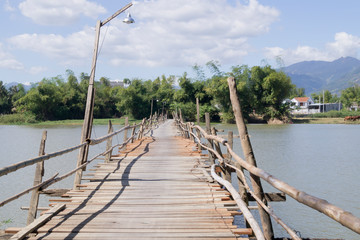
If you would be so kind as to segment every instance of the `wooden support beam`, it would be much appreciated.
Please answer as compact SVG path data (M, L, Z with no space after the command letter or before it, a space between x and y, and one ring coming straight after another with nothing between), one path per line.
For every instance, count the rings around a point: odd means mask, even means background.
M36 219L38 205L39 201L39 188L37 188L32 191L32 193L30 201L30 207L28 212L27 221L27 225L34 221L35 217ZM41 183L44 175L44 161L42 161L38 163L37 162L36 166L34 179L33 186L35 186ZM47 132L45 129L42 134L39 151L39 156L41 156L45 155L45 147L47 136Z
M256 167L257 166L254 154L245 123L242 113L242 111L239 99L237 93L236 83L234 77L230 77L227 79L230 93L230 98L236 122L240 137L242 147L245 158L247 162ZM274 234L270 216L264 209L259 206L259 210L261 222L263 227L264 233L266 240L270 240L274 238ZM255 195L264 202L265 205L267 205L266 199L265 199L261 182L259 177L253 174L250 174L251 182Z

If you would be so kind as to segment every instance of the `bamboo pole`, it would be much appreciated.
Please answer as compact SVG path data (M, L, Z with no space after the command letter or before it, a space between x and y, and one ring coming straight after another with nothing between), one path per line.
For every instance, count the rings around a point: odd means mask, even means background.
M110 150L106 155L105 157L105 161L106 163L110 162L112 152L110 149L112 145L112 137L108 138L107 141L106 150ZM108 134L111 134L113 132L113 128L111 120L109 120L108 125Z
M17 170L34 164L39 162L47 160L54 157L60 156L67 153L71 152L80 148L88 144L86 142L79 145L62 150L60 150L60 151L48 154L27 160L8 166L0 169L0 177L4 175L8 174Z
M331 204L325 200L316 197L299 190L280 180L263 170L251 165L239 157L226 143L226 145L229 149L230 153L239 164L246 169L252 174L260 177L274 187L288 195L297 201L314 209L326 215L350 229L359 234L360 234L360 218L355 217L354 215L338 207Z
M230 92L230 98L236 122L240 137L242 147L245 158L247 162L256 167L256 162L254 154L243 117L240 102L237 95L236 85L235 80L232 76L227 79L228 83ZM274 234L270 217L268 213L258 204L260 216L264 232L265 238L268 240L274 239ZM256 196L262 200L266 206L267 203L264 194L260 178L250 173L251 182Z
M39 197L40 193L39 192L39 188L37 188L32 191L32 193L30 201L28 214L27 219L27 225L34 221L35 217L36 219L38 205L39 201ZM34 179L33 186L35 186L41 183L44 175L44 161L41 161L36 164L35 174ZM39 156L41 156L45 155L45 145L47 137L47 132L45 129L42 134L39 151Z
M40 188L43 186L47 185L50 182L55 179L55 178L58 174L57 172L56 174L47 180L37 185L27 189L7 199L1 202L0 203L0 207L1 207L10 202L17 199L22 196L30 192L35 189Z
M235 153L225 139L218 139L221 143L227 147L228 151L237 163L252 174L261 178L266 181L272 186L286 194L294 199L300 203L308 206L324 214L338 222L346 227L359 234L360 234L360 218L355 217L353 214L327 202L327 201L308 194L295 188L284 182L280 180L263 170L252 165L244 160ZM207 137L205 130L198 126L194 127L198 128L205 138ZM213 150L202 144L200 145L209 151L213 151ZM222 162L221 156L217 156ZM195 139L199 138L194 134Z
M244 186L246 189L253 197L263 208L266 211L273 217L275 221L279 224L288 232L292 239L297 240L301 240L301 238L297 236L295 232L289 227L276 215L274 213L270 208L270 207L265 205L255 194L250 188L246 181L246 179L242 169L237 168L229 164L226 164L226 166L231 168L235 169L238 174L239 174L241 179L244 184Z
M215 165L211 165L211 176L218 182L226 188L231 194L231 195L236 202L236 203L243 214L245 218L249 223L255 235L257 240L265 240L265 238L261 229L253 216L248 208L247 204L243 201L238 193L232 185L227 181L218 176L215 171Z

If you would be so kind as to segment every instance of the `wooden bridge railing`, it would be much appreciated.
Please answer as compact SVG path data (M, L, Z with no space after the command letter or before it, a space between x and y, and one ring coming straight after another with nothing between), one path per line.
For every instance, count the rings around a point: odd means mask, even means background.
M237 97L235 82L233 78L228 79L233 108L246 161L236 154L233 149L232 142L232 132L229 132L228 139L222 138L216 135L216 129L210 130L210 120L206 117L206 130L193 123L183 122L176 112L174 117L183 137L192 139L198 146L198 150L208 150L209 159L212 165L211 173L214 179L227 188L243 213L245 218L253 229L257 239L272 239L271 232L266 233L266 229L272 229L272 226L265 226L262 220L263 233L258 232L251 216L244 212L242 205L247 204L248 200L248 192L258 204L259 210L263 210L268 214L286 230L293 239L300 239L295 232L277 217L272 210L267 204L264 197L259 197L255 192L254 182L257 184L256 178L264 180L272 186L300 203L320 212L331 218L344 226L357 233L360 234L360 219L355 216L351 213L331 204L325 200L318 198L296 188L277 178L264 170L257 167L255 162L248 161L247 154L253 154L246 127L241 114L241 109L239 101ZM239 194L231 184L231 172L236 171L239 185ZM243 171L246 170L256 179L250 183L253 187L254 191L251 190L247 182ZM227 154L223 154L219 145L223 145L227 151ZM222 178L217 174L221 172ZM265 196L261 188L262 196ZM247 141L244 145L243 141Z
M72 175L81 169L83 169L88 165L101 156L105 156L105 161L109 161L109 156L114 148L119 147L120 149L136 139L141 139L155 126L166 119L164 116L158 116L156 115L145 120L145 117L140 124L129 125L127 119L126 119L124 127L114 132L112 130L112 125L110 120L109 123L109 130L107 135L94 139L88 139L84 142L78 145L67 148L53 153L47 154L44 153L46 138L46 130L44 131L41 143L39 157L32 158L0 169L0 177L14 172L22 168L36 164L38 164L36 167L34 186L27 189L15 195L0 202L0 208L7 204L32 191L33 191L30 204L27 224L29 224L35 219L38 206L39 194L44 193L45 189L54 184ZM106 150L87 160L86 162L67 173L60 176L58 173L43 182L41 177L44 176L44 172L43 165L44 161L69 153L81 148L87 145L91 146L99 144L107 140L107 145ZM121 133L124 132L124 142L112 146L112 137ZM127 138L127 131L131 129L131 136Z

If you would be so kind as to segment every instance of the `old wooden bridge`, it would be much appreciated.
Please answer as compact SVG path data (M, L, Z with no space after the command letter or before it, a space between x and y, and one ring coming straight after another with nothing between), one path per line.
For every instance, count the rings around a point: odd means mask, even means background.
M274 239L272 220L281 225L288 233L288 237L295 239L302 239L268 207L267 201L284 201L286 195L328 216L356 233L360 233L360 219L322 199L307 194L278 179L265 171L256 167L256 163L237 97L234 79L229 78L228 82L245 160L241 158L233 151L232 140L233 133L229 132L225 139L217 135L217 129L211 128L208 113L206 117L206 130L192 123L184 123L180 110L173 114L173 120L167 120L165 116L152 116L138 124L130 125L126 122L124 127L115 132L109 123L109 135L95 139L86 139L78 145L54 153L44 154L46 133L41 141L39 157L34 158L0 169L0 177L27 166L36 164L34 186L1 202L0 207L32 191L30 206L28 210L28 225L20 229L9 228L6 232L14 234L10 239L201 239ZM56 175L46 180L42 179L44 170L43 165L44 161L79 149L79 160L74 170L61 176ZM73 189L61 194L61 198L51 199L48 209L38 209L38 200L40 195L48 192L51 185L75 174ZM86 148L107 141L107 146L104 152L88 159ZM280 193L264 193L261 184L262 179L280 191ZM123 131L125 140L120 144L112 145L112 138ZM89 164L102 156L104 161L97 164L93 169L83 172ZM234 225L234 216L244 218L243 225ZM255 219L250 210L260 211L260 219ZM240 188L236 190L231 183L235 176ZM248 184L243 171L249 171L251 180ZM258 205L249 207L248 201L256 201ZM36 218L38 210L44 210L40 216Z
M256 166L256 162L237 96L234 78L228 78L231 101L238 129L245 161L233 151L232 138L234 134L230 131L225 139L217 135L217 129L211 128L208 114L206 120L206 129L183 120L180 109L172 114L173 120L166 120L166 116L151 116L140 123L130 126L125 120L125 126L114 132L110 122L108 135L95 139L91 138L95 90L94 85L95 70L99 44L100 28L133 5L130 3L102 22L98 21L96 27L95 44L84 119L80 144L54 153L45 154L46 133L44 132L40 147L39 156L0 169L0 177L36 163L36 170L33 186L0 202L0 208L31 191L31 198L28 210L27 226L20 229L7 229L6 233L13 234L10 239L176 239L248 239L269 240L274 239L272 220L281 225L292 239L302 239L268 207L267 201L284 201L287 196L324 214L360 235L360 219L322 199L307 194L289 185ZM44 161L77 150L79 151L77 165L73 170L61 176L55 175L44 181ZM57 191L48 188L54 184L75 174L73 189L60 194L61 198L51 200L48 209L38 208L39 195ZM90 147L105 141L107 146L102 153L95 156L88 156ZM281 192L271 194L263 192L261 180L265 181ZM112 138L120 133L124 133L124 142L112 145ZM103 162L97 164L94 168L84 172L89 164L100 158L104 158ZM234 225L234 216L244 218L243 225ZM239 189L235 189L231 184L232 178L238 181ZM255 219L250 210L259 211L260 219ZM257 201L257 207L249 206L249 201ZM250 176L249 184L244 174L246 170ZM38 210L44 211L37 217Z

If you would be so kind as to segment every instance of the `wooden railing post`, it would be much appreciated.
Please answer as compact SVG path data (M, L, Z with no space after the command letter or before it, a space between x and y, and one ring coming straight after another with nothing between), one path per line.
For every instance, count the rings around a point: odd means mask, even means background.
M225 166L225 180L228 180L226 181L232 182L231 177L231 170L230 168ZM230 131L229 130L227 140L229 145L230 145L231 148L233 148L233 133L234 132ZM231 162L231 155L228 151L226 157L225 161ZM240 196L242 196L241 193Z
M145 117L142 121L142 123L141 123L139 132L138 136L138 140L142 138L143 136L143 134L145 126L145 119L146 121Z
M123 140L125 143L128 138L128 129L125 129L124 132L124 138L123 139L125 140ZM129 120L127 116L125 119L124 127L125 125L125 127L129 125Z
M197 141L199 141L197 145L198 145L198 150L201 154L202 150L201 141L201 135L200 130L196 128L196 133L199 140Z
M235 80L232 76L227 79L228 83L230 92L230 98L237 126L239 133L244 155L247 162L256 167L256 162L255 158L249 137L242 113L240 102L238 98ZM264 235L267 240L270 240L274 238L274 235L270 215L262 208L260 204L258 204L259 211L264 233ZM263 201L266 206L267 202L265 198L260 178L250 173L251 183L254 190L255 195Z
M112 145L112 137L107 140L106 152L107 151L110 149L111 149ZM109 153L107 153L105 157L105 161L106 163L110 162L111 157L112 153L112 151L109 151ZM112 133L113 132L113 128L111 120L109 120L108 127L108 134Z
M39 200L39 188L32 190L32 193L29 208L27 220L27 225L28 225L34 221L36 217ZM44 175L44 161L42 161L36 164L35 175L33 185L35 186L41 183L42 182L42 178ZM45 155L45 145L47 137L47 132L45 129L42 134L42 137L39 150L39 156Z
M188 126L190 139L195 142L195 138L194 137L191 133L193 133L193 123L190 123L189 121Z
M136 130L136 123L134 123L133 126L131 134L131 141L129 142L133 143L134 141L134 137Z
M205 113L206 130L207 134L211 135L211 128L210 117L209 113ZM213 155L213 153L209 152L208 153L209 160L211 164L215 164L215 159ZM208 146L209 148L213 148L213 141L208 139L207 138L208 142Z
M201 124L200 123L200 109L199 98L196 98L196 102L197 114L197 119L196 117L197 121L197 125Z

